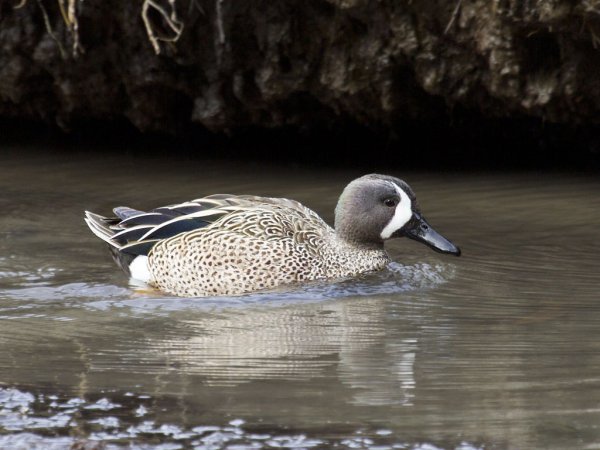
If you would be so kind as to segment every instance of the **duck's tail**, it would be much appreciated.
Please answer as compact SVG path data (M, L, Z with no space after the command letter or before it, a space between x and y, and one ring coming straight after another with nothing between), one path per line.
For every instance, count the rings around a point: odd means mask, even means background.
M92 232L99 238L109 244L109 246L119 249L121 246L111 238L116 234L116 230L110 227L121 221L116 218L109 218L93 213L89 211L85 211L85 216L84 220Z
M113 210L118 217L105 217L86 210L84 220L92 232L99 238L108 244L112 256L117 265L129 275L133 278L147 283L151 281L151 277L147 267L147 254L149 250L155 242L138 242L130 243L119 238L123 233L123 227L118 226L120 223L130 217L143 212L124 207L120 207Z

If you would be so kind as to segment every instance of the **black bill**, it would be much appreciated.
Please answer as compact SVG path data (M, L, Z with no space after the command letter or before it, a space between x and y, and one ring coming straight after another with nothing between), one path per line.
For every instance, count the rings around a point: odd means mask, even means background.
M412 219L399 231L402 235L423 243L427 245L438 252L452 254L457 256L461 256L461 250L455 245L447 239L435 231L421 215L417 213L414 213Z

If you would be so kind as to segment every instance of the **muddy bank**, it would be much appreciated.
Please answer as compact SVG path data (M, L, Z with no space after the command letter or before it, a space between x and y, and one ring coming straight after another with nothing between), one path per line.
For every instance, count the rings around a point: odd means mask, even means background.
M0 3L0 117L49 121L67 129L82 120L124 120L145 131L175 131L195 123L212 131L225 132L251 126L266 128L286 126L307 130L355 122L374 130L394 133L408 120L445 120L457 110L487 118L531 118L564 125L593 125L600 120L600 20L600 3L593 0L533 2L475 0L397 2L390 0L337 0L232 2L228 0L164 0L124 2L116 0L31 0Z

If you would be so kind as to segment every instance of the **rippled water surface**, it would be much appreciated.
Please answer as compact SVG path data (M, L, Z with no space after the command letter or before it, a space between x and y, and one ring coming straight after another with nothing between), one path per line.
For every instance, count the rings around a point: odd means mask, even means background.
M600 182L594 177L534 173L500 174L393 172L413 185L429 223L464 249L462 258L440 255L415 242L399 239L387 246L395 262L385 271L355 279L230 298L185 299L168 297L132 286L113 263L104 245L88 231L81 217L85 209L107 214L114 205L149 208L218 192L284 196L302 201L331 222L335 203L344 184L361 173L337 170L92 154L34 153L26 149L4 149L0 161L0 448L174 449L363 448L381 449L600 448Z

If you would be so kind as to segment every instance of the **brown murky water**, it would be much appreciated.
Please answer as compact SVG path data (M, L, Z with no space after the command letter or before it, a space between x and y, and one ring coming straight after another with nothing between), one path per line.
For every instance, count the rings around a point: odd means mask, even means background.
M246 193L297 198L330 220L342 186L361 172L98 155L37 154L25 149L4 148L0 160L0 449L62 449L87 439L104 442L105 448L159 449L356 448L385 449L600 448L600 182L597 178L554 174L485 174L392 172L411 183L431 224L463 248L461 259L440 255L412 241L397 240L388 247L396 262L383 272L349 281L232 298L183 299L136 291L112 262L105 247L88 230L81 217L84 209L108 213L113 206L152 207L219 192Z

